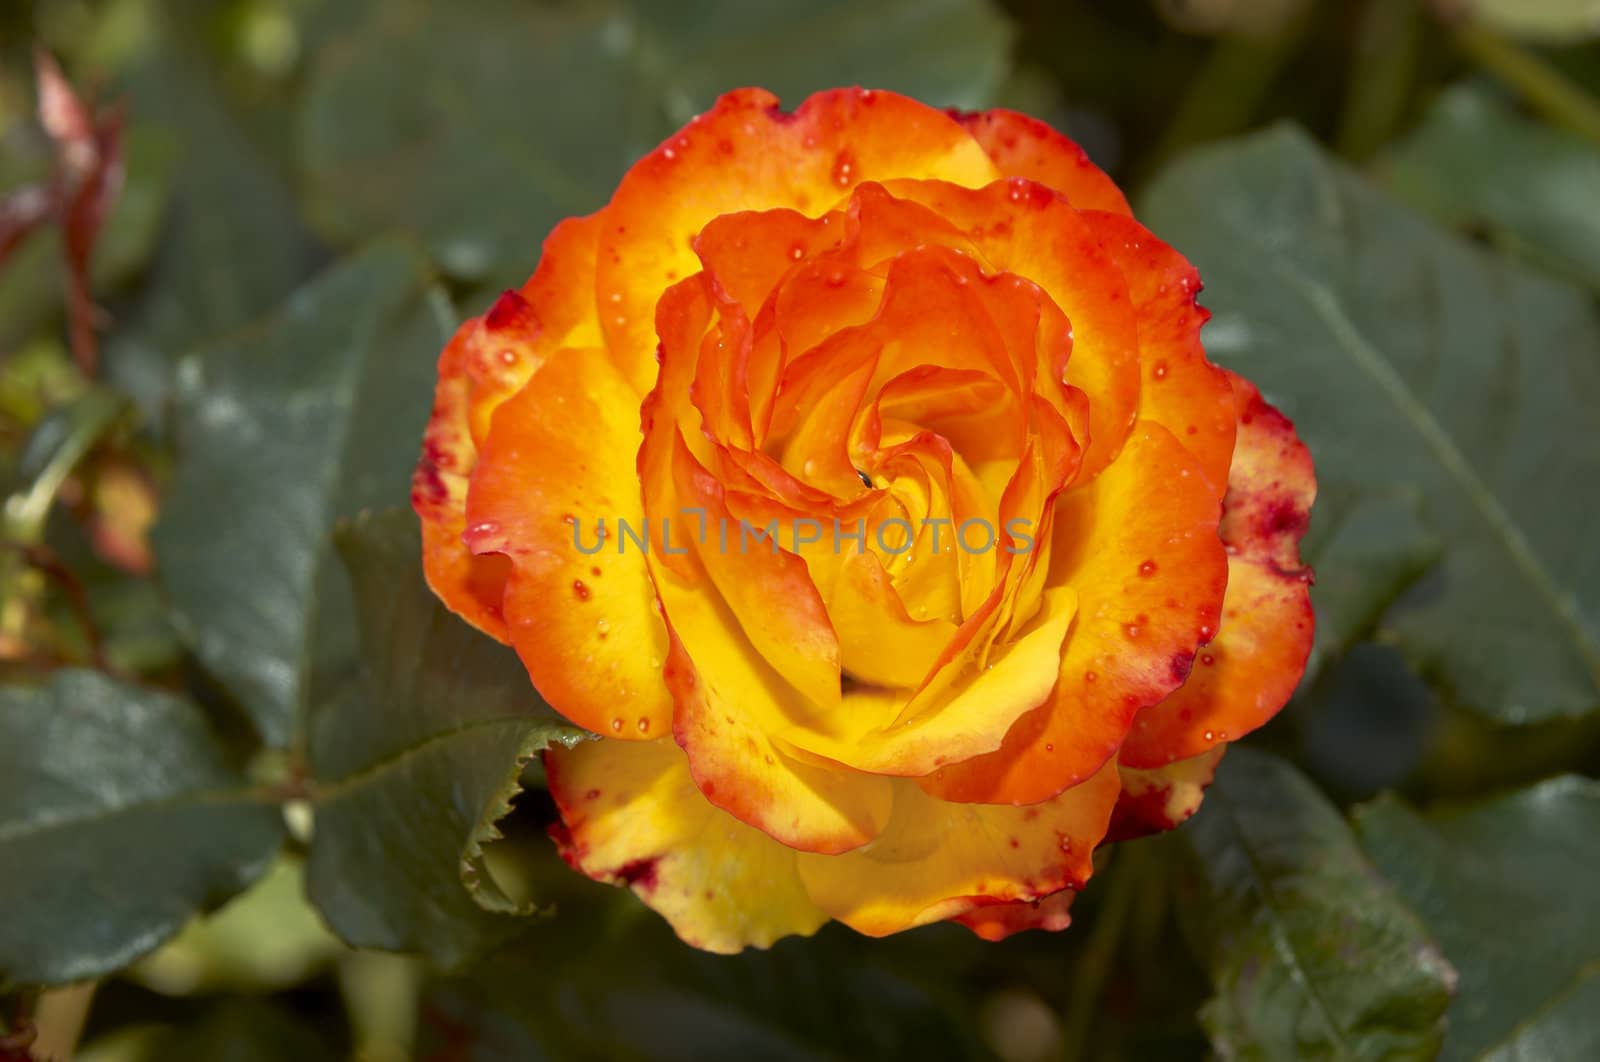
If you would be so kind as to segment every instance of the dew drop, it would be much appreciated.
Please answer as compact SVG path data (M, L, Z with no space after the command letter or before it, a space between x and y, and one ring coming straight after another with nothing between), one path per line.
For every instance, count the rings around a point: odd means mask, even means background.
M624 721L619 717L614 717L610 724L611 730L615 733L620 733Z
M1202 664L1206 666L1212 666L1215 662L1215 658L1213 654L1207 653L1201 655L1200 659Z
M508 347L499 351L498 355L501 362L506 365L512 365L516 363L518 359L517 353Z
M587 585L581 580L573 580L572 587L575 596L581 601L585 601L589 600L591 593Z
M1215 741L1215 733L1209 729L1203 732L1203 739L1207 741Z
M1164 361L1158 361L1154 366L1152 372L1153 377L1158 380L1164 379L1168 374L1168 364Z
M485 521L474 525L468 530L468 534L475 536L491 535L499 531L499 523L492 521Z
M1046 743L1045 748L1046 753L1054 753L1054 747L1053 743Z
M644 734L649 732L650 728L650 721L646 718L641 717L637 722L636 727L639 733Z
M832 172L833 182L842 187L847 187L851 182L854 171L854 161L847 152L841 152L836 158Z
M805 249L801 243L795 243L790 250L790 257L797 261L804 257Z
M1139 566L1139 575L1147 579L1156 573L1158 567L1155 561L1151 560L1146 560Z
M596 629L600 636L604 637L609 633L610 625L606 619L602 618L596 621Z
M1096 672L1092 671L1087 671L1084 676L1085 681L1092 684L1098 680L1098 676Z
M1137 639L1141 633L1141 627L1137 624L1127 624L1124 628L1125 635L1130 639Z

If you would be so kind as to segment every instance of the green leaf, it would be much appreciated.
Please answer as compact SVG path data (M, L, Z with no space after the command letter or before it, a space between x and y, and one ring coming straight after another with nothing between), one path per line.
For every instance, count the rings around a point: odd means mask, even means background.
M221 70L196 22L163 4L142 4L138 38L142 47L115 85L135 119L159 119L177 166L155 255L137 298L119 308L106 342L105 366L108 379L134 396L151 416L163 413L180 356L199 344L228 334L269 311L288 295L318 261L321 253L302 220L285 169L253 136L246 111L228 91L230 71ZM148 193L131 184L105 237L111 254L118 220L132 228L147 209ZM138 160L130 144L130 168Z
M1600 638L1591 604L1600 598L1600 558L1586 522L1573 516L1600 474L1600 314L1587 294L1481 252L1410 212L1325 156L1301 133L1281 128L1197 152L1155 181L1141 215L1151 228L1194 260L1207 284L1206 302L1216 315L1204 334L1212 356L1255 381L1293 419L1312 450L1325 491L1420 499L1422 525L1444 545L1437 564L1381 614L1375 633L1448 688L1457 700L1500 722L1519 723L1590 713L1600 704ZM1382 527L1367 528L1364 538L1424 542L1405 507L1391 505ZM1395 569L1383 563L1364 573L1374 606L1395 598Z
M1600 149L1575 134L1525 118L1499 94L1482 85L1469 83L1449 89L1435 102L1421 126L1380 160L1379 173L1398 196L1449 225L1484 229L1498 243L1534 263L1600 288L1600 164Z
M404 500L432 398L435 358L450 334L452 312L417 254L400 244L375 245L311 281L271 318L230 342L201 352L185 363L179 407L177 468L153 539L160 566L187 638L201 660L240 697L264 739L275 747L287 744L319 669L337 670L355 655L351 602L332 564L331 530L338 517Z
M1568 776L1483 803L1420 814L1395 798L1384 798L1358 811L1356 827L1366 851L1399 892L1422 916L1460 972L1460 993L1450 1009L1442 1059L1468 1059L1496 1050L1518 1057L1582 1058L1594 1054L1585 1050L1543 1052L1543 1046L1592 1044L1597 1036L1595 968L1600 961L1600 912L1593 899L1600 890L1600 863L1595 858L1595 838L1600 832L1600 782Z
M423 952L445 967L456 967L524 929L531 906L514 903L498 889L482 863L483 845L499 836L494 823L506 814L524 764L554 740L569 745L585 736L542 703L513 652L453 617L422 581L420 535L411 512L393 511L379 517L359 516L338 533L339 546L355 593L362 640L362 665L340 694L313 710L309 757L315 782L315 832L307 868L309 894L332 928L352 945Z
M62 670L43 687L0 686L0 867L0 910L10 913L0 920L0 983L60 983L97 976L120 968L173 936L194 913L215 907L263 873L281 841L281 816L271 796L253 788L227 761L197 708L167 694L120 684L94 672Z
M1221 1056L1252 1058L1432 1058L1443 1035L1443 1017L1455 976L1418 919L1372 869L1338 812L1288 764L1248 748L1234 748L1228 754L1201 810L1183 833L1194 854L1206 895L1187 906L1217 993L1201 1015Z
M791 106L815 90L858 81L919 96L935 104L978 105L1002 80L1010 31L984 0L833 0L825 4L699 0L666 8L617 0L576 8L477 0L441 7L412 0L347 10L314 62L298 125L298 148L315 223L331 240L347 243L397 227L415 232L447 272L471 281L518 283L536 265L538 243L558 220L601 207L630 162L728 89L758 83L779 92Z
M785 0L694 0L669 6L635 3L635 20L644 34L638 62L662 77L669 121L680 125L729 89L760 84L792 105L819 89L854 85L900 92L937 106L979 107L991 102L1006 77L1013 30L996 5L984 0L831 0L805 3Z
M1486 1062L1539 1062L1546 1059L1574 1059L1600 1056L1600 1022L1594 1019L1600 1012L1600 967L1591 966L1570 989L1563 992L1532 1017L1517 1027L1509 1037L1483 1056Z

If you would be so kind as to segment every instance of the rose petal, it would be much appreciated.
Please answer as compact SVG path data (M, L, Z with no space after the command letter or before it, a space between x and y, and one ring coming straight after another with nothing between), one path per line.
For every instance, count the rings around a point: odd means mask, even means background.
M1121 766L1122 792L1112 818L1108 839L1113 841L1134 838L1174 828L1191 817L1201 804L1205 788L1209 786L1227 746L1218 745L1199 755L1160 766L1144 769Z
M850 89L819 92L791 113L780 111L777 97L761 89L741 89L721 97L716 105L635 165L624 178L612 200L600 246L598 278L606 343L625 375L641 393L651 388L656 372L651 312L662 290L699 269L690 241L716 216L739 211L789 208L815 218L839 202L861 181L916 173L970 185L982 185L997 176L989 158L963 128L943 113L897 94Z
M1218 636L1200 651L1187 683L1165 701L1141 713L1121 754L1125 765L1148 768L1199 754L1216 744L1243 736L1269 720L1292 696L1313 645L1314 621L1309 594L1311 575L1300 563L1297 544L1305 531L1316 487L1311 458L1288 420L1265 402L1252 384L1229 372L1239 414L1239 432L1220 531L1229 551L1229 579Z
M1074 889L1067 888L1035 901L984 904L952 919L970 928L978 937L991 941L1000 941L1017 932L1034 929L1056 932L1066 929L1071 923L1069 909L1078 894Z
M1018 721L997 752L946 767L923 781L928 790L946 799L992 803L1035 803L1094 773L1115 753L1137 711L1166 697L1188 676L1196 648L1215 633L1226 583L1227 557L1216 531L1220 506L1196 461L1165 428L1141 421L1119 458L1088 488L1066 492L1057 511L1049 584L1071 586L1079 595L1078 618L1067 642L1054 701Z
M504 607L509 636L543 697L566 717L591 730L624 738L660 737L671 723L671 701L661 674L669 646L642 551L621 544L617 521L640 527L643 520L635 458L640 439L637 397L600 350L571 348L555 352L522 391L499 407L468 494L466 543L474 553L509 557ZM599 539L602 520L609 536Z
M599 341L593 294L594 250L599 214L560 222L545 241L539 266L520 291L505 293L487 315L464 322L440 356L433 411L425 433L423 452L413 478L411 501L422 523L424 571L430 586L447 607L481 630L505 642L509 637L501 611L504 581L510 567L499 556L475 557L462 541L468 483L494 410L526 383L548 354L566 344L584 346Z
M807 896L796 869L796 852L708 804L693 784L682 752L669 740L626 743L603 740L568 748L552 747L544 755L549 787L564 820L562 852L570 864L596 880L630 887L644 902L665 917L685 942L711 952L734 953L749 945L764 949L783 936L813 934L828 918Z
M1220 497L1226 489L1230 461L1234 450L1237 418L1227 372L1207 362L1201 343L1201 327L1211 315L1194 303L1201 286L1197 270L1180 255L1129 217L1099 213L1087 215L1126 278L1137 316L1142 383L1139 400L1139 417L1164 425L1196 457Z
M1001 173L1007 177L1022 177L1048 186L1064 194L1077 208L1131 214L1125 198L1112 180L1092 162L1081 147L1043 122L1015 111L993 109L986 111L957 114L956 118L983 147Z
M874 845L839 857L799 856L799 872L810 896L823 911L867 935L880 936L963 914L979 906L980 898L1009 902L1034 900L1070 887L1080 887L1093 872L1092 851L1103 837L1120 787L1115 767L1110 764L1083 782L1034 807L983 806L945 803L927 795L910 782L897 783L892 820Z

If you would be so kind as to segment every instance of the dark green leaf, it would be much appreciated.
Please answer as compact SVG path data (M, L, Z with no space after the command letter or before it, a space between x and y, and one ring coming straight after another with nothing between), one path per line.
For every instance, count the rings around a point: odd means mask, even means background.
M1448 1014L1449 1030L1442 1057L1465 1060L1499 1048L1509 1057L1579 1058L1592 1056L1592 1050L1543 1049L1594 1042L1597 1035L1595 967L1600 961L1600 911L1593 900L1600 891L1600 859L1596 858L1595 837L1600 834L1600 782L1568 776L1499 799L1422 815L1392 797L1361 809L1356 820L1359 836L1370 857L1426 922L1460 973L1460 991Z
M176 155L176 175L157 252L139 296L120 309L106 342L105 363L108 378L137 398L146 410L156 414L169 396L173 372L180 356L202 342L215 340L268 312L291 292L318 260L319 252L303 223L284 169L253 138L245 115L227 91L226 76L209 53L199 27L165 4L155 4L142 30L143 51L116 84L135 120L157 122L174 142L166 147ZM131 187L117 213L127 225L142 215L144 194Z
M1534 262L1600 288L1600 149L1575 134L1522 117L1502 96L1481 85L1465 84L1446 91L1433 106L1421 127L1382 158L1380 172L1398 195L1447 224L1483 228L1497 241Z
M1183 833L1195 855L1206 895L1187 907L1217 993L1201 1015L1223 1057L1376 1059L1431 1058L1438 1046L1454 974L1419 921L1370 866L1337 811L1306 780L1285 763L1245 747L1230 750L1203 807Z
M441 6L408 1L348 11L314 64L297 135L316 223L331 239L347 243L393 227L417 232L446 271L465 279L518 283L536 264L538 243L558 220L602 206L628 164L727 89L758 83L779 92L791 106L815 90L858 82L914 94L933 103L976 105L1001 81L1009 32L1003 20L983 0L876 0L812 4L703 0L666 7L620 2L561 8L483 0Z
M792 105L819 89L855 85L901 92L934 105L973 108L990 103L1005 77L1012 30L995 5L985 0L829 0L804 3L787 0L693 0L672 5L634 4L636 22L646 35L638 60L647 69L658 63L669 119L679 125L730 89L757 84L770 90Z
M266 741L284 746L310 694L310 677L320 668L336 670L355 655L349 597L333 565L330 531L338 517L403 500L431 403L434 362L450 331L451 307L431 284L422 259L403 245L380 244L328 271L296 294L274 317L229 343L201 352L186 363L179 411L178 464L154 539L160 566L191 643L201 660L239 694Z
M1324 488L1369 497L1420 497L1422 523L1445 547L1427 574L1383 611L1376 633L1450 688L1459 701L1501 722L1532 722L1591 712L1600 704L1600 639L1590 607L1600 596L1600 558L1589 527L1570 508L1600 477L1600 318L1588 295L1483 253L1395 204L1290 129L1279 129L1195 153L1155 182L1143 218L1198 264L1216 317L1206 331L1207 348L1218 360L1250 377L1294 420L1312 449ZM1424 543L1406 507L1392 505L1362 537ZM1387 561L1355 575L1367 574L1367 599L1379 607L1395 597L1397 565Z
M532 908L509 900L482 866L482 846L499 836L494 823L508 811L524 763L554 740L569 744L584 737L541 702L513 652L450 615L421 579L420 536L412 513L393 511L379 518L359 517L339 533L339 546L354 588L361 631L363 665L338 696L315 708L309 753L315 784L315 833L307 869L309 893L335 931L352 944L395 950L421 950L446 967L458 965L524 928Z
M736 1062L752 1058L780 1062L831 1062L843 1059L991 1058L978 1033L977 998L954 987L971 962L953 969L942 960L950 951L972 954L979 946L957 926L940 927L888 941L865 939L840 926L828 926L816 938L783 940L770 950L718 957L683 947L659 918L622 896L625 907L592 905L586 920L564 905L537 953L508 947L474 970L472 982L455 982L434 995L436 1039L474 1062L509 1062L531 1058L617 1060L636 1062Z
M1600 967L1591 966L1572 986L1519 1026L1503 1041L1482 1057L1490 1062L1542 1062L1547 1059L1593 1058L1600 1054L1600 1023L1595 1016L1600 1013Z
M0 965L0 982L57 983L93 977L120 968L172 936L192 914L217 906L264 872L280 841L281 819L275 803L229 766L196 707L172 696L116 683L92 671L58 671L47 687L0 687L0 867Z

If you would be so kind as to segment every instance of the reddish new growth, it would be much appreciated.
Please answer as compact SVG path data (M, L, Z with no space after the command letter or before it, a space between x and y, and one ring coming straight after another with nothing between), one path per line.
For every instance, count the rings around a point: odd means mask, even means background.
M54 163L49 181L22 186L0 201L0 266L4 265L14 250L47 224L55 221L60 227L65 264L70 341L76 362L86 375L94 375L98 357L98 342L95 330L97 314L88 283L94 245L122 187L124 172L122 144L123 116L120 107L97 112L75 92L52 57L41 49L35 52L39 121L56 148Z

